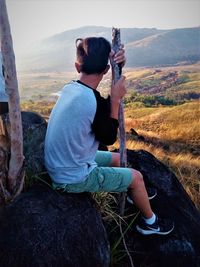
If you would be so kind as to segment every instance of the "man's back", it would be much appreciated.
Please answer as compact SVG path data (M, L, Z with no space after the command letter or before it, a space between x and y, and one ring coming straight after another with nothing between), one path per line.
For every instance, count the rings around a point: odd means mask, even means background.
M77 82L73 81L63 88L61 95L52 112L50 117L45 142L45 164L53 181L59 183L76 183L84 180L88 173L97 165L94 161L96 151L99 143L95 138L94 134L91 127L95 116L97 106L95 96L92 89Z

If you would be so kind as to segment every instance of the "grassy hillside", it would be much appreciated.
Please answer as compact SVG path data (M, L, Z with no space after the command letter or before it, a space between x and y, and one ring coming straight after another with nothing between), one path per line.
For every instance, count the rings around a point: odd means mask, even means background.
M173 65L182 62L192 63L200 60L200 55L199 40L200 30L199 26L194 28L189 28L169 30L148 29L126 28L121 28L122 41L125 45L127 56L127 67L156 66ZM33 47L28 49L28 53L24 54L24 57L18 60L18 69L25 71L41 71L39 72L63 71L67 70L72 71L74 67L75 55L75 40L78 38L82 38L90 36L102 36L111 41L111 28L92 26L89 26L63 32L50 37L41 41Z
M41 71L45 72L58 71L63 71L67 70L70 71L74 69L75 53L75 40L78 38L84 38L90 36L102 36L111 41L111 28L104 27L98 26L85 26L83 27L66 31L52 36L48 38L42 40L36 44L32 47L28 49L28 53L25 53L23 58L20 59L18 68L23 71ZM124 43L132 42L152 35L158 33L162 32L162 30L152 29L145 29L127 28L122 30L122 38Z
M155 68L143 69L126 70L125 74L127 78L128 89L128 93L125 99L125 109L127 140L127 148L132 149L144 149L150 152L167 165L174 171L195 203L200 209L200 183L199 179L200 171L200 104L199 100L200 92L200 67L197 63L196 65L180 66L165 68L153 69ZM27 74L20 77L20 85L22 105L22 110L29 110L38 112L47 118L57 98L51 95L61 89L64 84L72 79L77 79L76 73L65 73L55 72L46 74L37 73ZM100 85L101 93L106 94L110 85L110 77L108 74ZM136 136L131 133L131 127L140 135ZM118 142L113 146L118 148Z
M126 98L126 103L136 102L138 101L143 102L146 106L154 104L162 104L173 105L178 103L182 103L185 101L195 99L199 99L200 95L200 64L193 64L195 65L180 66L167 68L161 68L137 69L133 71L127 71L125 75L128 81L128 95ZM166 103L163 101L166 100Z
M137 41L127 44L128 66L132 67L135 66L150 66L169 65L176 64L179 62L194 62L199 60L200 51L199 44L199 28L189 28L187 29L179 29L169 30L161 33L155 34Z
M127 148L132 149L145 149L151 153L171 168L176 174L190 196L196 204L199 209L200 207L200 183L199 179L200 171L200 104L197 100L192 102L181 105L172 107L152 107L150 108L134 106L126 108L125 116L126 118L127 142ZM139 136L133 135L130 130L132 128L137 132ZM118 148L118 142L113 146Z
M200 120L199 122L200 114L200 104L198 101L194 101L177 106L170 107L144 108L136 108L132 107L126 108L127 130L133 128L143 135L156 138L161 140L165 143L174 146L171 148L169 148L175 152L190 152L191 148L191 153L195 152L200 155ZM186 145L184 151L182 147L180 151L178 151L179 144L181 147L181 143Z
M200 208L200 183L199 179L200 169L200 119L200 104L198 101L194 101L177 106L169 107L150 107L138 106L138 104L127 107L125 111L127 138L127 148L132 149L142 149L147 150L173 170L198 208ZM29 101L22 104L22 110L29 110L38 112L46 117L48 116L54 104L51 102L34 102ZM132 134L130 130L132 128L137 131L139 137ZM118 148L118 142L117 142L109 149Z
M124 74L127 78L128 93L126 97L126 103L137 102L143 102L147 107L149 103L150 107L154 101L158 104L167 104L162 102L163 98L171 100L171 104L174 104L188 100L200 98L200 65L198 62L197 64L173 67L153 68L127 69L124 70ZM51 101L55 99L51 94L58 92L65 84L73 79L78 79L78 74L74 72L49 72L45 73L35 72L30 73L19 73L18 77L19 81L19 86L21 101L34 100L32 101L45 100ZM100 84L99 89L104 96L109 92L111 77L109 72ZM148 97L152 98L150 102ZM157 98L161 96L161 100Z
M19 83L19 89L21 101L22 102L29 100L34 101L40 101L45 99L47 101L53 101L55 100L55 96L51 95L55 93L56 93L68 82L74 79L77 79L78 75L74 72L59 72L43 73L33 72L31 73L19 73L18 77Z

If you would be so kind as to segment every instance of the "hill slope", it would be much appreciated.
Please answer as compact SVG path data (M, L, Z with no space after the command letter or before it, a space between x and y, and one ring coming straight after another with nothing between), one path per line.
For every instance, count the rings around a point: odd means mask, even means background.
M186 101L200 98L200 65L198 62L197 64L180 66L174 66L158 68L150 68L136 69L129 71L125 73L128 83L128 89L127 102L140 101L144 102L145 98L152 101L157 99L155 97L162 97L176 101ZM163 103L164 105L169 104Z
M135 42L127 44L127 52L129 61L128 62L130 66L152 66L161 65L176 64L180 62L194 62L198 60L200 55L200 32L199 28L191 28L187 29L177 29L159 33Z
M200 60L200 27L192 28L168 30L148 29L147 28L143 29L131 28L121 29L122 40L126 47L127 57L127 67L152 66L175 64L183 61L189 63ZM110 40L111 36L111 28L92 26L88 26L63 32L43 40L30 49L29 54L24 55L24 58L20 61L19 70L55 71L72 70L74 66L75 54L75 40L80 37L95 36L102 36Z

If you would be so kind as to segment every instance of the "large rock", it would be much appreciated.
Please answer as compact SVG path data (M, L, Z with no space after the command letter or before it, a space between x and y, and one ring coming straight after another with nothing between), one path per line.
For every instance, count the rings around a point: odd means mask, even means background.
M39 114L30 112L22 112L23 139L26 171L26 189L31 187L27 192L23 193L10 204L0 210L0 267L7 267L92 267L96 266L103 267L109 266L110 258L110 250L106 232L99 212L92 198L89 194L61 194L51 189L49 182L48 175L43 175L45 178L43 185L38 184L31 186L36 177L41 177L41 172L45 172L44 163L44 140L46 131L47 123ZM4 136L1 136L2 144L5 151L5 155L9 155L9 142L5 140ZM6 114L3 118L5 132L9 132L9 121ZM3 154L2 159L7 159ZM6 176L6 168L4 172Z
M32 112L21 112L22 119L23 135L23 147L25 159L25 163L26 173L30 177L42 172L45 171L44 162L44 142L46 131L47 126L47 122L39 114ZM0 116L0 179L5 188L7 187L6 184L7 183L6 178L8 174L8 169L10 154L10 123L8 114L4 114ZM0 206L2 203L0 200Z
M100 214L98 212L94 202L89 194L64 194L58 193L47 186L35 185L27 192L22 194L12 203L3 209L0 214L0 266L3 267L92 267L108 267L110 256L106 232L103 226Z
M0 212L0 267L58 267L81 267L100 266L105 267L109 265L109 246L99 212L96 209L93 201L88 194L58 194L48 186L36 185L27 192L22 194L12 203ZM163 164L152 155L144 150L134 151L128 150L128 165L141 171L144 176L146 185L156 187L159 195L152 201L153 210L161 217L167 217L174 220L175 228L169 236L143 236L136 232L133 227L126 233L126 242L131 253L136 267L144 266L161 267L200 267L200 215L175 175ZM35 175L44 170L43 158L44 154L44 138L46 130L46 122L36 114L28 113L22 113L24 136L24 151L26 158L26 167L29 172ZM130 262L123 257L123 262L115 266L124 267L130 267ZM129 208L129 213L134 208Z
M157 189L158 193L157 197L151 201L153 209L160 217L170 218L174 221L175 227L174 231L169 236L160 236L156 235L147 237L142 236L135 231L133 231L127 235L127 241L129 244L131 251L134 251L133 256L136 266L172 267L200 267L200 214L180 183L171 170L145 150L135 151L128 150L128 162L130 166L141 171L144 176L144 179L147 186L154 187ZM124 264L123 267L130 266Z
M23 137L24 154L25 158L25 163L26 171L29 175L34 175L42 172L45 171L44 162L44 141L46 132L47 124L47 123L44 118L42 118L39 114L32 112L23 112L21 113L22 117Z

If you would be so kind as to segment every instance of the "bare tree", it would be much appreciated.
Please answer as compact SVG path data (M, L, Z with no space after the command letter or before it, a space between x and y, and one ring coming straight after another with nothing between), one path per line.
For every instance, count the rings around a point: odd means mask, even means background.
M15 62L15 57L13 49L13 45L10 27L5 0L0 0L0 29L1 47L3 59L5 70L5 80L7 93L9 97L9 119L10 123L8 128L5 122L1 117L0 126L0 139L7 140L5 145L5 142L0 142L1 149L0 154L0 200L2 203L2 200L6 201L10 200L20 193L22 189L23 185L24 177L24 169L23 164L24 160L23 151L23 141L22 128L20 107L19 98L18 86ZM10 154L8 158L5 158L5 149L9 144ZM7 181L5 183L5 171L7 170L6 177ZM2 165L3 161L5 165L7 161L9 166ZM3 172L3 168L5 169Z

